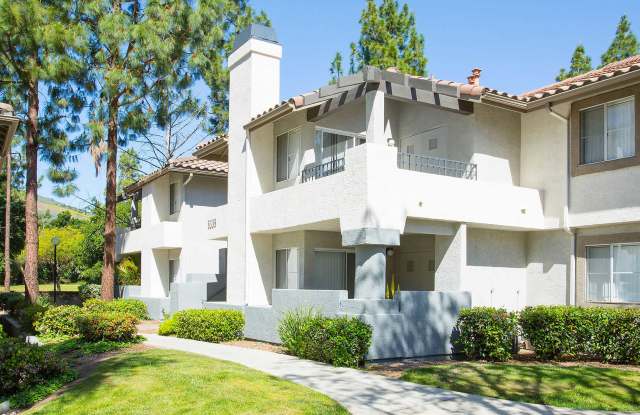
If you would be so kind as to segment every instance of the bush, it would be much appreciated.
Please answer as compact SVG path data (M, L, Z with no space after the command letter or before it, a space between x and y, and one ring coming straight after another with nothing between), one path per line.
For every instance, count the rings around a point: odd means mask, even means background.
M221 342L241 339L245 322L243 313L236 310L184 310L176 313L172 318L174 321L174 330L177 337L216 343Z
M48 308L48 307L38 304L30 304L20 309L17 313L17 317L23 330L32 333L35 331L35 325L38 320L44 313Z
M158 334L162 336L170 336L176 334L175 327L175 323L176 325L175 319L172 317L166 319L160 323L158 330Z
M14 314L19 310L27 306L28 302L25 297L22 293L12 292L2 292L0 295L0 309L8 312Z
M57 355L41 347L27 343L18 339L4 339L0 341L0 396L7 396L31 388L36 385L43 384L49 380L64 373L68 370L64 361Z
M564 356L578 357L616 363L640 363L640 309L619 309L596 307L587 308L567 306L537 306L527 308L521 312L520 323L524 337L529 341L535 350L537 356L542 359L558 359Z
M331 318L323 316L311 309L298 309L287 312L281 320L278 329L282 343L288 353L303 358L329 363L335 366L356 367L363 363L371 342L372 332L371 326L357 318L343 317Z
M2 325L0 323L0 342L3 338L4 339L8 337L4 331L4 329Z
M89 299L99 299L101 295L101 288L100 284L84 283L79 286L78 290L80 298L83 302Z
M65 305L47 309L35 325L35 328L38 333L42 335L53 336L75 336L79 334L78 328L76 320L83 313L83 309L74 305Z
M113 341L131 341L135 339L137 331L136 325L139 321L135 316L119 312L107 311L88 311L78 316L76 320L79 332L83 339L90 342L94 342L106 340Z
M497 309L489 307L475 307L461 310L456 326L457 336L453 342L456 350L464 354L467 359L480 359L492 361L505 361L511 358L514 352L514 345L518 330L516 314L508 312L504 309Z
M141 320L149 319L146 305L143 301L135 299L117 299L109 301L105 301L100 299L89 299L83 303L83 307L89 311L102 312L115 312L126 313L134 316Z
M101 280L103 264L102 261L97 261L92 266L81 271L78 279L84 282L89 285L99 285Z

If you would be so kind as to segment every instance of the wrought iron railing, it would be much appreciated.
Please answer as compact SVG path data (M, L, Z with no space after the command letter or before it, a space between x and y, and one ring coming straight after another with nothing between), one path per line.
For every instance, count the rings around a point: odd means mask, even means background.
M398 152L398 167L404 169L434 174L440 175L467 179L472 180L477 180L477 165L473 163L468 163L460 161L450 160L446 159Z
M303 183L314 180L331 175L344 171L345 165L345 158L339 158L322 164L306 167L302 172L302 181Z

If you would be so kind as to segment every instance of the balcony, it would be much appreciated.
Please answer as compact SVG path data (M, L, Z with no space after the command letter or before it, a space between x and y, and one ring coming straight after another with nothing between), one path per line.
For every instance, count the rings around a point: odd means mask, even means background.
M304 183L335 174L344 171L345 167L345 158L339 158L325 163L305 168L302 172L302 176L301 180L303 184Z
M140 252L143 248L160 249L165 249L180 248L182 245L182 228L180 224L176 222L163 221L150 226L140 227L134 230L124 229L119 229L117 234L116 247L118 254L124 254Z
M477 180L477 164L439 158L398 152L398 168L408 170L439 175L466 179L471 180Z

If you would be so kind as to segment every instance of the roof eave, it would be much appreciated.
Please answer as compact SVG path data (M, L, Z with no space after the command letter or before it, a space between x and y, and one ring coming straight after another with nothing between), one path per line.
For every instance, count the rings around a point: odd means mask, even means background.
M136 192L149 183L169 173L181 173L192 174L201 176L216 177L227 177L229 173L225 172L206 170L192 169L188 168L171 166L169 167L165 167L150 174L144 177L138 181L124 188L122 192L126 195L130 195Z

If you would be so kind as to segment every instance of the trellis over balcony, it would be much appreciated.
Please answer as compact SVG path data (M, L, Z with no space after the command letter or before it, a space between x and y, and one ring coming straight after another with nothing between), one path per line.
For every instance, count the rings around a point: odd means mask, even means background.
M472 180L477 180L477 164L453 160L407 153L398 152L398 168L403 169L427 173Z

